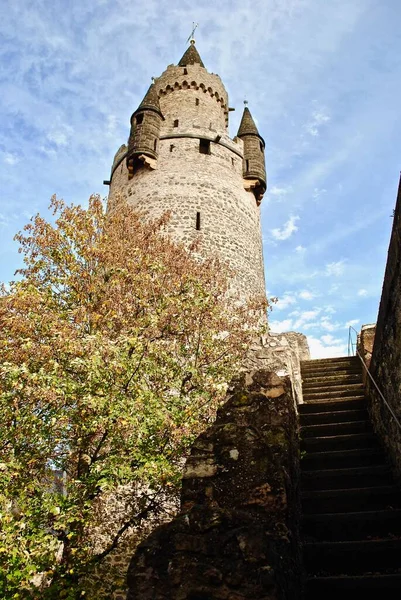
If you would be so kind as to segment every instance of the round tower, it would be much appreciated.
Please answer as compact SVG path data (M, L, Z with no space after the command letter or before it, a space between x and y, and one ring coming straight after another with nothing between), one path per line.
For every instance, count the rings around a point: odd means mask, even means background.
M253 160L253 138L263 142L258 133L239 131L240 136L231 139L228 134L228 97L220 76L207 72L193 41L177 65L170 65L149 89L138 109L134 112L131 121L131 133L128 146L121 147L115 158L110 179L109 207L117 209L120 201L128 201L154 219L167 211L171 213L167 231L173 237L188 244L200 235L203 253L217 253L231 265L237 274L232 285L245 297L265 294L265 290L259 205L265 186L264 155ZM249 169L244 171L247 159L252 162Z

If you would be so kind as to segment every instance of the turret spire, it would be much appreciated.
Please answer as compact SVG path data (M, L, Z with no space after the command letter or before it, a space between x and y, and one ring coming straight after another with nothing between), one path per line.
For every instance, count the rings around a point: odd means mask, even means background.
M182 57L177 66L184 67L191 65L198 64L202 67L204 67L204 64L195 46L195 40L191 39L190 45Z
M140 111L147 110L152 110L162 115L161 111L160 104L156 88L154 83L152 83L149 88L144 97L142 101L137 109L134 114Z
M244 135L256 135L260 137L257 127L249 110L247 106L245 106L242 118L237 135L238 137L242 137Z

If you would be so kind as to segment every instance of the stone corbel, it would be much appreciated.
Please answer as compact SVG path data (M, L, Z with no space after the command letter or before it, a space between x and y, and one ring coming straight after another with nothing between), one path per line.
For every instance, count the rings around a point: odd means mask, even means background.
M259 206L262 200L263 196L261 183L259 179L243 179L243 184L244 188L246 191L250 191L254 193L257 204Z
M154 170L157 168L157 160L150 157L146 155L142 154L143 155L139 155L138 158L140 160L147 166L151 169Z

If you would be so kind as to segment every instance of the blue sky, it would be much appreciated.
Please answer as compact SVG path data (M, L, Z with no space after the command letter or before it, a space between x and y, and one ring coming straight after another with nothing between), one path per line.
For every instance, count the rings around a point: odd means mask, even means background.
M54 192L69 202L85 203L91 192L108 193L101 181L108 178L114 152L128 137L130 116L141 100L153 76L158 76L168 64L179 62L194 21L198 22L197 47L208 70L221 76L236 112L230 114L230 133L236 135L245 97L265 141L269 186L262 205L262 225L268 294L280 297L269 320L274 331L296 330L307 334L314 357L347 354L347 323L357 327L376 320L400 169L401 111L401 3L397 0L225 0L194 3L176 0L111 0L3 0L0 7L0 280L9 281L22 262L13 237L34 212L46 214L50 197Z

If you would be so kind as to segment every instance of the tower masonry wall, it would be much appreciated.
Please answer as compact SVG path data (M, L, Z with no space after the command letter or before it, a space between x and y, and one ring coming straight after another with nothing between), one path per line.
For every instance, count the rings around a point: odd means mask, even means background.
M141 124L132 125L131 133L128 145L130 151L132 150L138 152L147 152L156 156L157 156L161 117L155 112L146 110ZM135 131L135 136L133 135L133 131Z
M220 78L218 75L208 73L206 69L196 64L185 67L171 66L157 79L155 84L159 94L161 108L165 119L163 130L168 130L173 127L174 119L179 119L179 129L185 130L189 127L197 126L208 129L212 124L212 128L221 133L226 132L228 123L228 97ZM199 105L195 100L199 99Z
M243 137L244 145L244 158L247 162L244 169L247 175L259 178L264 182L266 181L266 177L264 155L263 142L256 135L247 135Z
M151 218L156 218L168 211L172 212L167 232L174 238L189 244L197 237L201 238L202 252L206 254L219 253L237 273L233 286L244 297L265 293L261 236L260 231L260 212L253 194L244 190L242 176L242 159L227 148L219 144L211 143L211 155L199 153L199 139L193 138L160 139L158 166L153 171L144 167L135 173L133 179L129 181L125 160L118 166L114 174L109 199L109 206L115 209L118 202L127 200ZM198 212L201 230L196 230Z
M189 244L197 237L201 237L201 253L208 255L218 253L223 260L227 261L236 273L232 285L233 290L239 292L242 298L265 295L264 273L260 221L260 211L253 192L244 189L243 172L243 140L239 138L231 139L228 134L228 96L219 76L208 72L199 64L184 66L169 66L163 74L155 80L163 120L159 121L160 133L157 149L157 161L148 165L136 165L130 180L125 160L121 160L122 154L118 154L120 162L112 174L109 198L109 209L116 209L118 201L128 201L151 218L158 218L167 211L172 214L166 231L175 239ZM148 114L144 116L142 128L146 128ZM155 136L153 127L148 135Z

